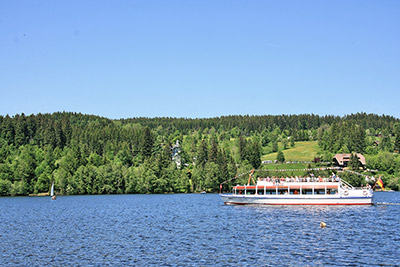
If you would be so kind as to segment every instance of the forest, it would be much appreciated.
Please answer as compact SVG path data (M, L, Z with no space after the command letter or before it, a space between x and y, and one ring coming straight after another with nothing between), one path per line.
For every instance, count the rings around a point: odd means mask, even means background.
M375 170L376 175L381 174L386 187L399 191L400 185L400 119L391 116L360 113L343 116L322 116L311 114L296 115L230 116L197 119L183 118L136 118L113 120L98 116L66 112L59 112L51 114L34 114L27 116L23 114L0 116L0 196L13 196L48 193L51 185L54 181L57 194L65 195L88 194L129 194L212 192L219 192L221 183L249 170L262 168L261 156L279 151L277 161L284 162L284 151L302 141L318 141L318 160L308 166L319 166L320 162L330 162L336 153L362 153L366 158L366 174L374 174L367 170ZM357 185L362 183L361 179L346 173L345 177ZM230 190L231 185L240 181L224 182L223 191ZM359 171L359 166L352 166L355 170Z

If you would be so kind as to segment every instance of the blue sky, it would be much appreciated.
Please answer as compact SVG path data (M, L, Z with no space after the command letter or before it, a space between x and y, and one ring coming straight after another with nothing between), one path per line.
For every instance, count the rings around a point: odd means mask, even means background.
M400 118L400 1L337 0L303 1L233 0L169 1L136 0L118 1L17 1L5 0L0 3L0 115L31 114L67 111L98 115L114 119L136 117L179 117L202 118L230 115L304 114L308 113L342 115L359 112L391 115Z

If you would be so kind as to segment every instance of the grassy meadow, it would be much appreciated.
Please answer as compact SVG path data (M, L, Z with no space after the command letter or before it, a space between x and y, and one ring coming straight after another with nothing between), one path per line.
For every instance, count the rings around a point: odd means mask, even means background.
M297 142L295 143L295 147L284 150L283 151L285 157L285 161L312 161L316 156L319 149L317 141L306 141L302 142ZM276 160L277 156L277 152L273 153L272 153L265 155L264 154L261 158L262 161L269 160Z

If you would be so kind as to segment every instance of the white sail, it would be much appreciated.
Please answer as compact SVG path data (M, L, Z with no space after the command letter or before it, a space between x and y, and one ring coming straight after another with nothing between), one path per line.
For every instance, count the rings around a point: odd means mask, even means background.
M54 181L51 188L51 196L54 196Z

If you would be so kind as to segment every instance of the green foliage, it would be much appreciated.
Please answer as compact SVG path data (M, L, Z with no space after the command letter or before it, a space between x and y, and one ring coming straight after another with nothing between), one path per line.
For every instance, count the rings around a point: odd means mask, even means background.
M361 176L347 172L343 172L342 174L341 172L341 178L342 178L347 182L356 187L360 187L362 184L365 185L365 178Z
M399 160L400 158L392 153L385 151L381 151L376 155L372 155L366 156L366 162L367 166L366 167L370 169L384 171L389 172L393 172L392 169L395 165L394 166L395 161Z
M272 144L272 152L277 152L278 150L278 142L277 141L273 141Z
M287 149L289 144L289 140L287 138L283 138L282 140L282 144L284 149Z
M283 152L282 151L278 151L276 160L281 163L284 162L285 162L285 157Z
M295 147L295 143L294 138L291 138L290 140L290 144L291 148L294 148Z
M386 151L392 152L393 150L393 145L391 141L388 130L387 131L386 129L382 131L382 138L380 146L381 150Z
M204 167L204 166L207 162L209 157L208 156L209 150L207 141L204 139L203 139L200 144L200 145L198 149L198 153L197 162L199 166Z
M319 145L323 150L327 150L336 153L352 153L350 152L364 153L366 147L365 138L366 136L364 127L352 120L347 121L335 122L329 127L326 125L322 125L318 130L318 134L320 137L319 141Z
M244 160L248 158L248 156L247 141L241 134L238 141L238 146L239 150L240 160Z
M354 170L358 170L360 166L360 162L359 162L357 154L353 153L352 152L350 158L349 167L350 167Z
M106 118L75 113L62 112L51 114L0 116L0 195L22 195L49 192L51 185L54 181L57 194L98 194L194 192L206 190L210 192L218 192L220 183L248 170L261 167L261 160L276 159L278 150L285 148L285 155L280 151L280 160L301 161L312 160L315 155L321 155L324 160L328 160L339 151L366 153L367 167L385 172L385 180L391 187L396 188L400 174L399 155L391 153L398 150L400 142L400 124L398 119L388 116L380 116L362 113L349 115L344 117L307 115L253 116L228 116L217 118L201 119L153 118L136 118L120 120L110 120ZM178 155L172 155L172 145L179 141ZM224 190L228 190L235 181L224 184Z
M145 158L149 158L152 154L153 143L153 139L151 131L149 127L146 127L144 130L143 134L142 149L142 153Z
M248 160L254 169L257 169L261 164L261 154L260 147L259 143L256 140L252 142L252 143L248 153Z
M9 195L9 194L11 187L11 182L8 180L6 180L0 179L0 196L5 196Z
M396 153L400 152L400 123L395 123L394 126L394 135L395 139L394 144L394 151L398 152Z

